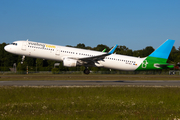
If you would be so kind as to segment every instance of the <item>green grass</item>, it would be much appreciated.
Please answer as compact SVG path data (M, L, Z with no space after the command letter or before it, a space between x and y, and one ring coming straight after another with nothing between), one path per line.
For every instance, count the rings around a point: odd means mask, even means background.
M24 120L35 119L39 120L50 119L65 119L69 120L74 119L101 119L105 120L114 119L161 119L169 119L180 118L180 88L176 87L118 87L114 87L108 86L110 87L0 87L0 119Z

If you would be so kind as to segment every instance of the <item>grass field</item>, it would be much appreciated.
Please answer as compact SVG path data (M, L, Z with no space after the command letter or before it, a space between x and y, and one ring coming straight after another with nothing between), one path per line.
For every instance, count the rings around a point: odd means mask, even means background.
M52 120L60 119L64 119L68 120L75 119L104 119L108 120L115 119L150 119L154 120L157 119L176 119L180 118L180 88L176 87L115 87L108 86L110 87L0 87L0 119L25 120L36 120L54 119Z
M69 120L74 119L116 119L158 119L180 119L180 87L139 87L117 86L115 87L111 86L97 87L90 87L0 87L0 120L10 120L8 119L17 120L36 120L40 120L51 119L55 120L60 119L65 119ZM0 81L27 80L180 80L180 75L114 75L51 75L42 74L34 75L30 74L28 75L0 75Z
M180 75L116 75L84 75L85 74L79 75L80 74L75 75L69 74L64 75L62 74L58 75L48 74L50 75L42 74L33 75L35 74L29 74L27 75L0 75L0 81L5 81L22 80L180 80Z

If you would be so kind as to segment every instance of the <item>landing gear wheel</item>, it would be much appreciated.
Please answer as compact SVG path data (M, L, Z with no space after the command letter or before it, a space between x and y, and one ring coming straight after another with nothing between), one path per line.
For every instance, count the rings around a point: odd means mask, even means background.
M84 72L84 74L89 74L90 73L89 69L85 69Z

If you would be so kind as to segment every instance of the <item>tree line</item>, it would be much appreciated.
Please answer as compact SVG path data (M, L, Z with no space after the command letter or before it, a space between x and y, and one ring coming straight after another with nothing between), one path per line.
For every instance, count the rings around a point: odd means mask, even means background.
M7 43L4 43L0 44L0 71L10 71L10 68L13 68L13 65L16 64L17 71L26 71L28 65L28 70L31 71L50 71L54 70L59 71L82 71L84 70L84 66L79 66L70 68L66 67L63 66L62 62L59 61L45 60L37 58L26 57L22 65L22 62L21 64L22 58L22 56L12 54L5 51L4 48L7 44L8 45ZM134 51L130 49L125 46L118 46L115 51L115 54L119 54L124 55L139 57L145 57L152 53L155 49L151 46L147 46L146 48L139 50L134 50ZM80 43L75 46L66 45L69 47L79 48L84 49L99 51L103 51L105 48L107 53L111 48L106 45L100 44L95 47L85 46L85 44L81 43ZM168 60L168 63L171 63L176 65L179 61L180 63L180 46L177 50L175 47L173 47ZM109 71L109 69L104 68L90 67L89 69L93 71ZM54 68L54 64L56 63L60 63L60 65Z

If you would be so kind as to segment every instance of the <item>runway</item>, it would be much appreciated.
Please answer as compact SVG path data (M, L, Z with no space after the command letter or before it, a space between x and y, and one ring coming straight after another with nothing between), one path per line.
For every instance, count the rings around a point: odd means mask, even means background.
M176 80L143 80L122 80L118 81L102 80L95 81L93 80L60 80L49 81L45 81L41 80L43 81L0 81L0 86L179 86L180 88L180 81Z

